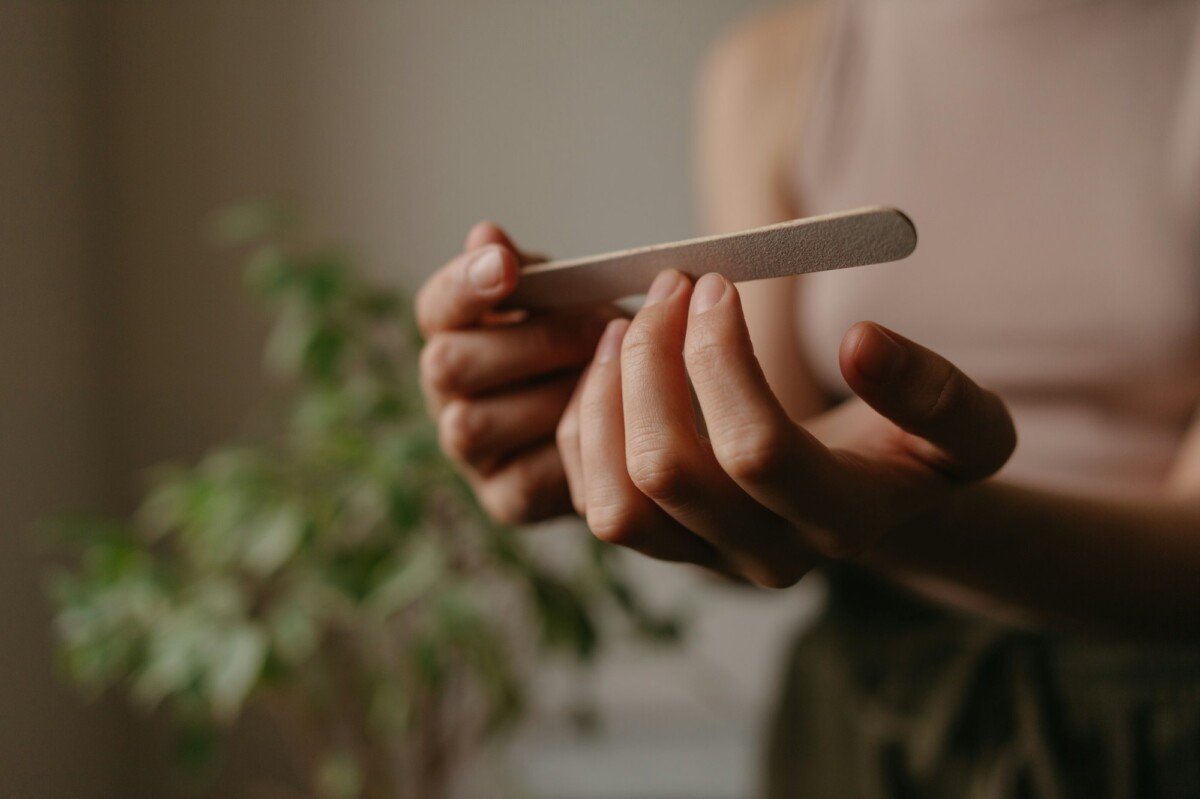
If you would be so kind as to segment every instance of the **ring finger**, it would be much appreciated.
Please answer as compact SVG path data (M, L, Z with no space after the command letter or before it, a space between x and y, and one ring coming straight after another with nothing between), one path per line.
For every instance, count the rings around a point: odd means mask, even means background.
M486 476L511 454L534 443L551 438L578 379L578 374L572 372L518 390L490 396L454 399L441 411L438 427L443 449L481 474Z
M687 530L639 491L630 478L626 464L624 426L621 393L620 354L621 342L630 322L622 319L610 322L601 339L580 398L579 440L587 522L594 534L607 542L628 547L661 560L690 562L722 571L726 570L712 545Z

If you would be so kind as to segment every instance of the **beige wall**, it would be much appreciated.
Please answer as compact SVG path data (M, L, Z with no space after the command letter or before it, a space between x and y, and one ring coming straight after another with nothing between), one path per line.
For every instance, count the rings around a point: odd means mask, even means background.
M0 658L0 795L51 796L155 795L164 788L151 765L165 748L151 736L118 735L122 722L84 713L48 676L45 616L25 527L51 509L81 502L124 508L134 494L136 470L167 457L193 457L213 440L253 428L261 321L241 294L235 262L205 244L201 221L210 210L229 200L268 194L292 195L307 212L317 238L343 241L361 253L376 275L412 286L457 248L465 228L483 216L503 221L530 246L565 256L692 233L689 181L690 93L695 67L712 37L756 0L509 0L110 2L95 5L30 0L0 5L1 182L0 403L0 610L6 644ZM801 600L749 598L703 589L691 596L698 620L695 648L687 661L625 655L605 671L599 685L619 729L645 734L647 746L685 737L679 730L710 728L711 768L739 771L700 784L748 780L754 720L766 698L776 656ZM642 565L647 581L667 596L683 589L677 571ZM685 749L664 751L658 772L697 754ZM590 758L621 770L621 753ZM698 662L706 672L675 678ZM243 773L262 761L242 755Z
M90 136L93 57L88 11L80 4L34 2L0 4L0 260L0 606L0 797L118 796L113 742L117 724L111 713L88 712L56 681L51 664L48 616L42 596L41 554L31 532L35 521L58 509L103 503L106 481L102 453L100 377L104 354L96 295L91 209L95 186Z
M241 300L236 271L202 245L199 222L207 211L231 199L281 191L297 198L318 232L359 249L376 272L411 285L456 250L467 227L481 217L497 218L534 247L565 255L684 235L692 230L688 185L690 92L695 64L718 29L751 3L746 0L521 0L423 0L419 2L309 2L228 0L220 2L106 4L114 192L109 214L116 256L111 277L118 297L122 386L131 442L127 466L195 448L238 425L253 387L255 316Z

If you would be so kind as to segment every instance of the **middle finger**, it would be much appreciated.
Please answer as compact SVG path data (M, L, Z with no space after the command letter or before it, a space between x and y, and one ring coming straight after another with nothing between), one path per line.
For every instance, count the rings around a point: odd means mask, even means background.
M661 560L682 561L722 570L718 554L710 544L683 527L637 489L626 469L619 351L628 321L616 320L610 323L600 341L580 399L580 449L585 498L585 510L589 528L602 540L631 548Z
M626 336L621 363L627 462L631 476L638 488L679 522L709 542L743 574L762 585L782 587L796 582L812 565L811 556L803 550L796 532L789 524L749 497L721 468L706 441L700 438L682 356L691 286L681 273L670 271L659 275Z
M481 393L514 383L585 365L591 356L597 340L605 325L615 312L606 309L589 312L585 316L545 315L512 326L449 331L437 334L428 343L422 353L422 374L427 394L441 407L451 397Z
M551 437L578 379L578 374L573 372L530 384L518 390L472 398L456 398L444 407L438 419L439 435L444 450L485 476L511 454L532 444Z

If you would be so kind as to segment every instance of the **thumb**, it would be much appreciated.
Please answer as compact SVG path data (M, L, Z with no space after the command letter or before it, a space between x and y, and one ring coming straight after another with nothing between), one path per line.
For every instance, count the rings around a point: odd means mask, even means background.
M511 250L517 255L521 266L543 262L548 259L543 255L522 250L517 246L512 238L504 228L490 221L481 221L472 227L468 233L463 247L468 252L490 244L496 244Z
M841 370L850 388L876 411L929 446L916 446L914 454L955 479L974 480L990 476L1006 463L1016 446L1016 433L1008 409L997 395L979 386L945 358L873 322L861 322L853 326L843 338L839 354Z

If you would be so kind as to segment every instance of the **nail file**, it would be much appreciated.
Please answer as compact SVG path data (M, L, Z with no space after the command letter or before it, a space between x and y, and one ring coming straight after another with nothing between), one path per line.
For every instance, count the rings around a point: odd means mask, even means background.
M501 307L535 310L614 301L645 292L657 273L672 267L694 278L715 271L736 282L831 270L903 259L914 251L917 241L916 227L902 211L887 207L868 207L819 216L804 218L731 234L711 236L523 267L517 287Z

